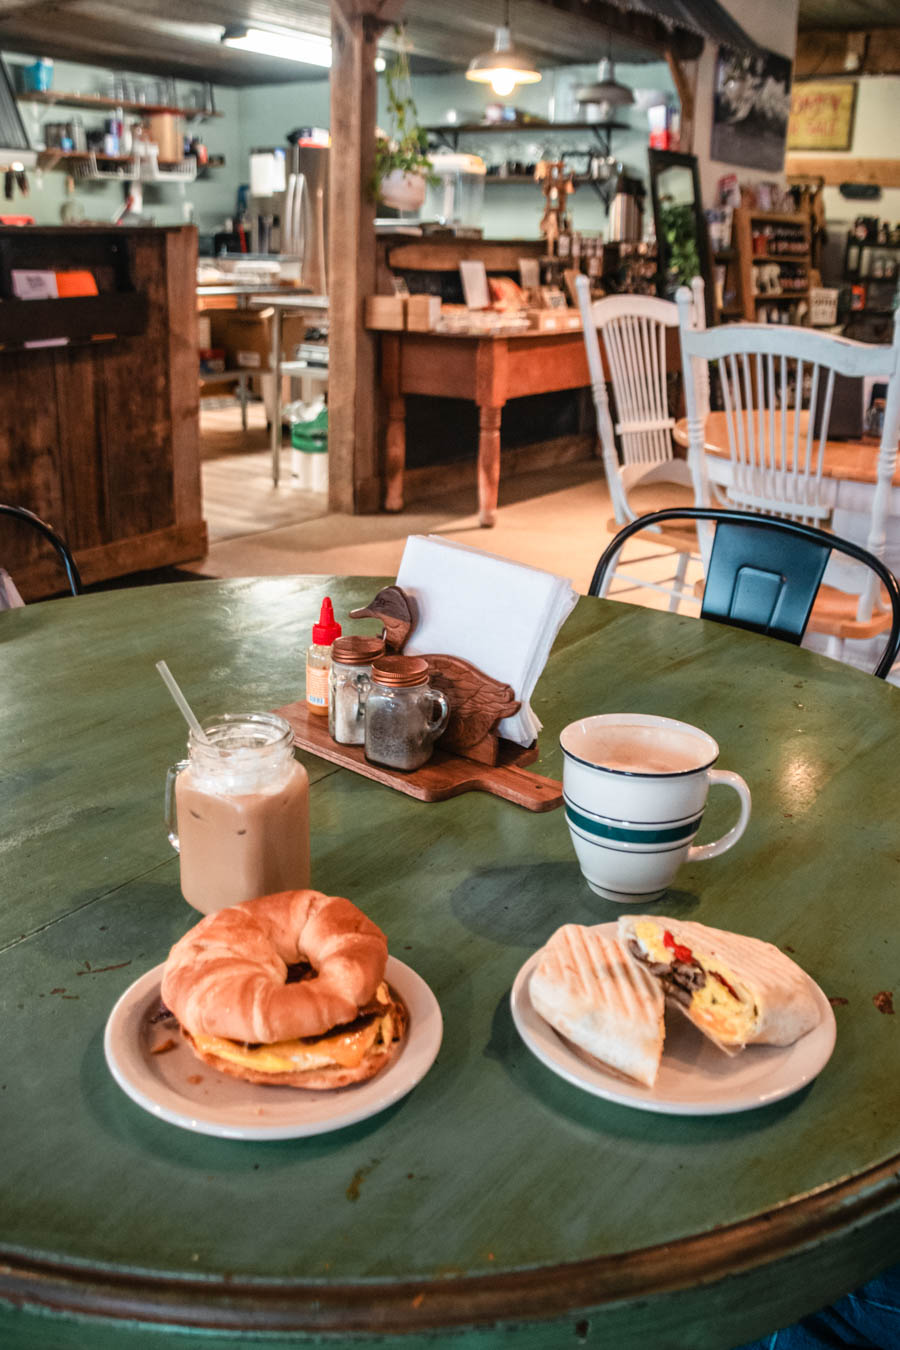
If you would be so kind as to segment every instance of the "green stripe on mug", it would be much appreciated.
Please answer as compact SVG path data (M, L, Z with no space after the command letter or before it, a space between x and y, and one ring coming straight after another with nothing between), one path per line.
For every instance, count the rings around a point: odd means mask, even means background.
M659 844L690 840L698 829L702 819L702 814L691 821L667 828L659 829L610 825L585 816L566 802L565 812L568 819L574 826L600 839L638 844Z

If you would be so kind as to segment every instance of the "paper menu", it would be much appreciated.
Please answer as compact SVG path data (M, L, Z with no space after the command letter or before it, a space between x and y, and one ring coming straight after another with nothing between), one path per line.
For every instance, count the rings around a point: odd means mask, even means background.
M494 678L510 684L523 705L517 714L499 723L499 734L521 745L531 745L542 726L528 703L558 632L579 597L568 579L434 536L413 535L408 537L397 576L397 585L414 597L418 610L418 621L403 650L408 654L446 653L464 658Z

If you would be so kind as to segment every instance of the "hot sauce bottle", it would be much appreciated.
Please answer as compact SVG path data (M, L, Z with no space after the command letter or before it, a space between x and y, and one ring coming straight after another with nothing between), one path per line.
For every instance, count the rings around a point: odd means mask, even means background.
M329 703L329 681L332 642L342 634L341 625L335 621L331 599L326 596L322 602L319 619L312 627L312 644L306 650L306 700L309 710L316 715L327 716Z

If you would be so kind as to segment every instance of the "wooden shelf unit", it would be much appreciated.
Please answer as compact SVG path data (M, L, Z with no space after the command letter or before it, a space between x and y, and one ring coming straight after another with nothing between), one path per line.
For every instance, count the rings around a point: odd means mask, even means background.
M757 322L759 306L771 303L781 304L809 299L811 256L810 219L806 213L775 213L742 206L734 211L732 240L735 258L731 264L736 270L735 278L738 302L734 307L745 321ZM797 265L806 270L806 285L800 289L767 294L757 294L753 273L759 264ZM769 251L755 254L753 247L753 232L761 225L787 225L793 227L802 234L804 245L803 252Z
M169 114L187 119L203 119L225 115L215 109L187 108L164 104L144 103L95 94L51 91L24 91L16 94L17 101L35 103L47 106L57 105L101 112L119 110L148 116L163 114Z

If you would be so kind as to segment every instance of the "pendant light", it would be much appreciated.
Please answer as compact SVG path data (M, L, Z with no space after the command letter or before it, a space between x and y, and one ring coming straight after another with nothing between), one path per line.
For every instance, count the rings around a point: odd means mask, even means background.
M511 0L506 1L506 24L496 28L493 50L476 56L470 63L466 72L466 78L471 81L489 84L496 95L505 96L513 92L517 85L536 83L542 78L532 58L512 44L510 24L510 14Z
M598 69L598 79L596 83L578 88L576 92L576 102L584 104L594 104L605 105L610 109L627 106L634 103L634 95L632 90L615 79L614 66L611 54L612 42L610 33L607 59L600 61Z

